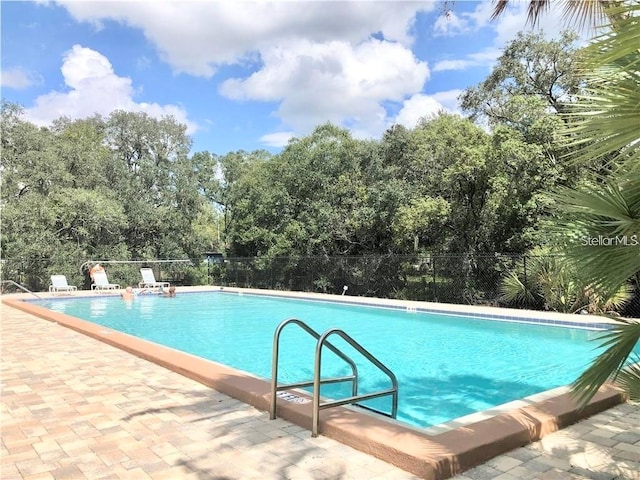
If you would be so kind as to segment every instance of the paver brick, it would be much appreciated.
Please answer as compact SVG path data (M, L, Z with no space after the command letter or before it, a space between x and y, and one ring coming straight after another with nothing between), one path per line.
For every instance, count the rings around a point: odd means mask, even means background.
M514 476L509 473L503 473L494 478L494 480L519 480L518 478Z
M24 480L56 480L56 478L49 472L41 472L43 473L39 473L31 475L23 476Z
M625 431L616 435L611 439L619 442L623 442L629 444L635 444L640 442L640 426L633 431Z
M640 461L640 453L636 451L630 452L631 451L620 450L616 450L618 451L614 451L612 457L616 460L628 460L637 462Z
M75 464L63 467L59 467L51 472L54 478L59 479L69 479L67 480L83 479L85 478L84 474Z
M16 466L19 471L24 477L28 476L42 473L49 472L57 468L57 464L44 462L39 458L30 458L32 459L22 460L17 462Z
M509 456L518 460L525 462L534 459L542 454L536 449L532 448L519 448L510 452L509 451Z
M513 458L507 454L491 459L487 464L498 470L503 472L507 472L523 463L520 459Z

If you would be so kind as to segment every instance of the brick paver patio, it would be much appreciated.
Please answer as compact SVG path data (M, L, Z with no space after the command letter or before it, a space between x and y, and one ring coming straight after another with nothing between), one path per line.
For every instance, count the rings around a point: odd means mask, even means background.
M283 420L268 421L268 415L178 374L63 327L2 305L1 316L2 363L0 415L2 430L1 479L217 479L411 479L416 477L393 466L325 437L311 438L308 431ZM467 472L457 479L640 479L640 405L625 404L593 417L527 447L515 450Z

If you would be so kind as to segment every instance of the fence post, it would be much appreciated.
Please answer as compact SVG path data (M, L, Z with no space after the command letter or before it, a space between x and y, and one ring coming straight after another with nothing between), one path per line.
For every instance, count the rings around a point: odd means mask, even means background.
M529 288L528 287L527 276L527 266L526 262L527 256L526 253L523 257L523 267L524 281L525 289Z
M432 256L433 277L432 290L432 301L437 302L436 287L436 256Z

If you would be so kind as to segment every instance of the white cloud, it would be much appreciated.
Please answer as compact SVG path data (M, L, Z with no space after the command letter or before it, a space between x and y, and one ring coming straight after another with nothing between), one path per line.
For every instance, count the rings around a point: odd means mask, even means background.
M35 99L33 107L26 109L27 116L34 123L45 126L61 116L66 116L73 119L90 117L97 113L105 116L118 109L136 112L145 112L153 117L159 118L166 115L173 115L178 122L187 125L187 133L193 133L196 129L196 125L188 120L186 112L181 107L174 105L160 105L156 103L135 103L134 98L135 92L130 78L120 77L115 73L109 60L98 52L75 44L64 56L61 69L65 84L69 91L52 91Z
M458 98L464 91L460 89L453 89L451 90L438 92L431 94L434 99L443 106L446 111L452 113L460 113L460 103Z
M502 53L501 49L494 47L489 47L484 50L467 55L464 59L443 60L436 62L433 68L434 72L440 71L461 70L477 67L491 67Z
M439 112L444 110L443 104L441 104L431 96L423 94L417 94L403 102L403 106L396 117L395 122L408 128L414 128L422 118L430 118L436 116Z
M420 91L429 76L428 66L415 58L411 51L398 43L370 39L354 47L345 42L334 41L321 44L306 42L301 42L287 49L273 48L263 53L263 68L244 79L236 78L225 81L221 87L221 93L230 98L281 102L275 114L286 124L292 126L297 131L305 133L318 124L329 121L376 135L386 128L386 111L381 103L385 101L399 101Z
M399 42L407 47L413 40L409 32L418 11L429 11L437 7L436 2L428 1L383 2L377 1L365 1L323 2L319 1L253 2L214 1L210 2L148 2L144 1L124 2L83 2L65 0L57 2L65 7L76 20L89 22L97 26L104 20L111 19L142 30L147 38L155 44L162 58L176 71L210 78L220 65L238 63L247 59L250 53L295 44L302 39L319 43L335 40L356 44L366 40L372 33L381 32L386 39Z
M434 72L444 71L459 70L465 70L475 65L473 61L462 59L457 59L455 60L443 60L436 62L433 68Z
M498 57L502 55L502 49L494 46L488 47L480 51L470 54L468 58L480 65L491 65L496 61Z
M24 89L34 85L40 85L44 82L40 75L29 72L20 67L4 68L0 73L0 84L3 88Z
M264 135L259 139L261 143L271 147L283 147L287 145L290 139L294 137L294 132L288 131L284 131L280 132L276 132Z
M460 113L459 103L458 98L463 91L459 89L438 92L431 94L417 94L404 101L401 109L396 116L395 123L402 125L408 128L413 128L419 123L422 118L432 118L436 116L441 112L456 113Z
M434 32L435 36L452 36L462 34L470 30L469 19L456 15L455 11L450 11L445 15L441 15L436 21L434 25Z
M228 98L280 103L274 114L282 120L284 128L307 132L316 125L328 121L351 127L364 135L376 135L383 131L388 121L383 102L401 100L420 91L429 74L427 65L416 60L409 48L413 42L412 28L418 12L435 10L439 5L432 1L264 1L152 2L148 1L120 2L59 0L75 20L92 23L98 28L109 19L140 30L156 48L159 55L175 72L211 78L222 65L241 65L253 69L255 73L245 78L236 78L225 82L221 90Z
M152 64L152 60L149 58L145 56L140 56L136 61L136 68L139 70L146 70L150 68Z

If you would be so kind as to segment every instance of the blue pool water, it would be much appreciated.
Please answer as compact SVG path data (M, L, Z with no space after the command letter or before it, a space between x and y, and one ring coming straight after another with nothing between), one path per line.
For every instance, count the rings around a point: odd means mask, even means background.
M179 294L176 298L165 298L154 295L139 296L131 303L116 297L57 299L43 302L48 308L230 366L267 379L271 377L271 361L273 333L278 324L289 317L299 318L321 333L332 327L340 327L389 367L397 375L400 389L398 419L419 427L431 426L546 390L571 383L589 364L596 355L598 342L590 342L600 333L587 330L495 321L399 310L221 292ZM280 354L280 383L312 379L315 340L291 324L282 333ZM338 337L331 337L331 342L340 347L357 362L360 374L360 393L389 387L389 380ZM350 373L342 361L325 349L323 356L323 377ZM322 388L322 394L331 397L349 396L347 385L331 385ZM390 411L390 396L370 401L365 404Z

